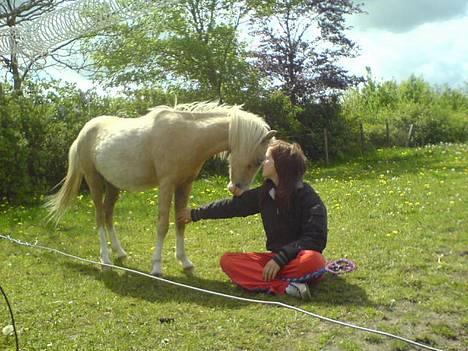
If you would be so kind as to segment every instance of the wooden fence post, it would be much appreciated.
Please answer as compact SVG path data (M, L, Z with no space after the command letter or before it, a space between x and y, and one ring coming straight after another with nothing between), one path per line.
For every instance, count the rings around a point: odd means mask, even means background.
M324 140L325 158L325 162L328 167L329 162L328 147L328 135L327 128L324 128Z
M388 120L385 121L386 127L386 143L387 147L390 147L390 142L389 129L389 125Z
M364 123L360 122L360 140L361 154L365 153L364 152L364 131L363 124Z
M409 129L408 136L406 142L406 147L408 147L409 146L413 131L413 126L415 125L411 124Z

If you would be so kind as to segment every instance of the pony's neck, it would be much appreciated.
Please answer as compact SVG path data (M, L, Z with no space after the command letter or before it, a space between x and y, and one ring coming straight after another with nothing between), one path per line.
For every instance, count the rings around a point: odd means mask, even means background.
M205 145L200 152L204 154L205 159L211 158L213 156L219 153L229 150L229 133L230 117L217 117L208 123L204 122L199 124L198 128L200 132L199 136L202 142L200 145Z

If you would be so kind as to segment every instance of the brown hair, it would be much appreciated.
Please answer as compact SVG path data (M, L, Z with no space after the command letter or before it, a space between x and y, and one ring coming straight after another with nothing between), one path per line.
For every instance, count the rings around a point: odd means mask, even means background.
M306 158L299 144L295 143L291 143L281 140L276 140L270 144L270 150L278 177L279 184L277 186L275 198L279 207L283 209L289 209L291 202L291 198L299 182L302 181L306 168Z

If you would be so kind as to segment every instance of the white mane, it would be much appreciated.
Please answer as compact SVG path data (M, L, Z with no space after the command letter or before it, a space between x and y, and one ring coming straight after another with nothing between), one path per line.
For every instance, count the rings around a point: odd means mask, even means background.
M179 104L173 107L165 106L159 106L152 108L150 113L155 115L162 111L169 111L179 113L186 119L199 120L204 120L221 116L227 116L231 118L229 132L229 140L230 152L250 155L258 146L262 141L266 133L270 129L267 123L260 117L252 113L242 110L242 105L236 105L218 104L218 102L196 102L183 104Z

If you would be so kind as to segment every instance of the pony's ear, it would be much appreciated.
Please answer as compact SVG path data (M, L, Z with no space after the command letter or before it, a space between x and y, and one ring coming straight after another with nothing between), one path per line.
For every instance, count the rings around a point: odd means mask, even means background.
M267 132L267 134L263 137L262 142L263 143L268 143L277 133L277 131L275 130L271 130Z

